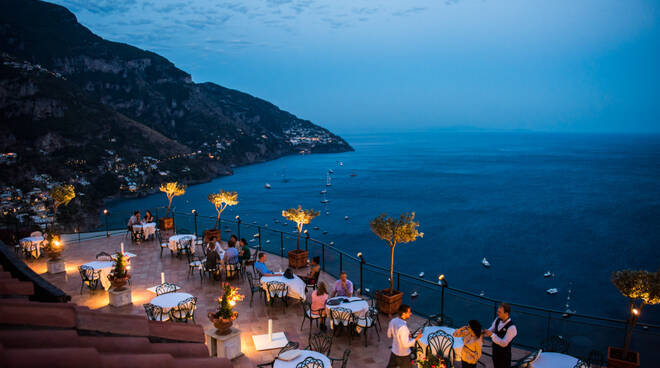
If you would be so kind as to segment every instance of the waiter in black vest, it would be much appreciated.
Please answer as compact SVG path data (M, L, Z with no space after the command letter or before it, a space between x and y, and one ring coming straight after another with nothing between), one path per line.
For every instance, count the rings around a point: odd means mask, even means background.
M490 328L484 331L484 334L492 339L492 356L494 368L510 368L511 362L511 347L512 341L517 334L517 329L510 317L511 306L507 303L501 303L497 310L497 317Z

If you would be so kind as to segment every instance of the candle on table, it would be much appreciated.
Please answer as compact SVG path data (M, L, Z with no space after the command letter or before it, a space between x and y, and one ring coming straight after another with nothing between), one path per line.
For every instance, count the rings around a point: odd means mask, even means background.
M268 341L271 342L272 342L272 319L269 319L268 322Z
M161 284L164 284L165 283L165 279L164 272L161 272Z
M119 245L121 245L121 253L123 256L124 252L124 244L123 242Z

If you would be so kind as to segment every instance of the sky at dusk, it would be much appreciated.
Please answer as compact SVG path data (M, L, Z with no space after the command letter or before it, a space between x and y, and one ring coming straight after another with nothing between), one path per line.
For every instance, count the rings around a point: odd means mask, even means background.
M526 129L548 131L613 132L660 132L660 1L631 0L435 0L431 1L257 0L226 1L218 0L55 0L75 13L81 23L106 39L123 42L161 54L192 75L194 82L213 82L263 98L292 113L340 133L467 126L488 129Z

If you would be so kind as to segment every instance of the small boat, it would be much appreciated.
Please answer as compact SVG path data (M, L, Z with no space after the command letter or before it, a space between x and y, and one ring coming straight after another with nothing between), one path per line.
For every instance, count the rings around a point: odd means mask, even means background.
M339 161L337 162L339 166L343 166L343 162L341 161Z
M325 195L327 192L327 190L323 189L325 190L320 191L320 195L321 194Z
M289 223L286 222L282 223L283 226L287 226L288 224Z
M274 220L275 223L279 223L280 221L277 219Z
M314 226L313 229L314 230L318 230L321 229L317 226Z
M329 203L329 200L328 199L324 199L319 202L325 204Z
M255 233L253 236L253 238L259 238L260 236L260 234L259 233Z
M254 238L252 239L250 239L249 242L254 242L257 240Z
M344 217L345 220L349 220L349 217L347 216Z
M485 296L485 291L482 290L479 295L482 297Z
M328 211L325 212L326 215L330 215L330 212Z
M424 277L424 272L420 272L419 277L422 278Z
M269 183L265 183L264 187L267 189L271 189L271 185Z
M267 240L264 242L269 243L270 243L270 240Z
M547 289L546 292L551 295L553 295L557 293L558 293L558 289L556 288L549 288L551 289Z
M555 275L553 274L549 271L548 270L545 274L544 272L544 278L554 277L553 276Z
M484 257L481 262L484 267L489 268L490 266L490 264L485 257Z
M329 232L326 231L323 231L322 234L325 235Z
M328 187L332 185L331 182L331 178L329 172L326 176L326 187Z
M328 172L329 174L333 174L335 172L331 169L329 169Z
M335 242L334 244L334 241L331 241L329 244L329 245L334 246Z
M411 293L411 298L415 298L419 295L417 291L415 291Z

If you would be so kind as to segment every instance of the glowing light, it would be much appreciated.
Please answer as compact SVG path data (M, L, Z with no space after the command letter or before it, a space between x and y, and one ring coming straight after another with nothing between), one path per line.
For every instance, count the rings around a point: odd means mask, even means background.
M635 316L639 316L640 312L639 309L635 308L632 308L632 312Z

